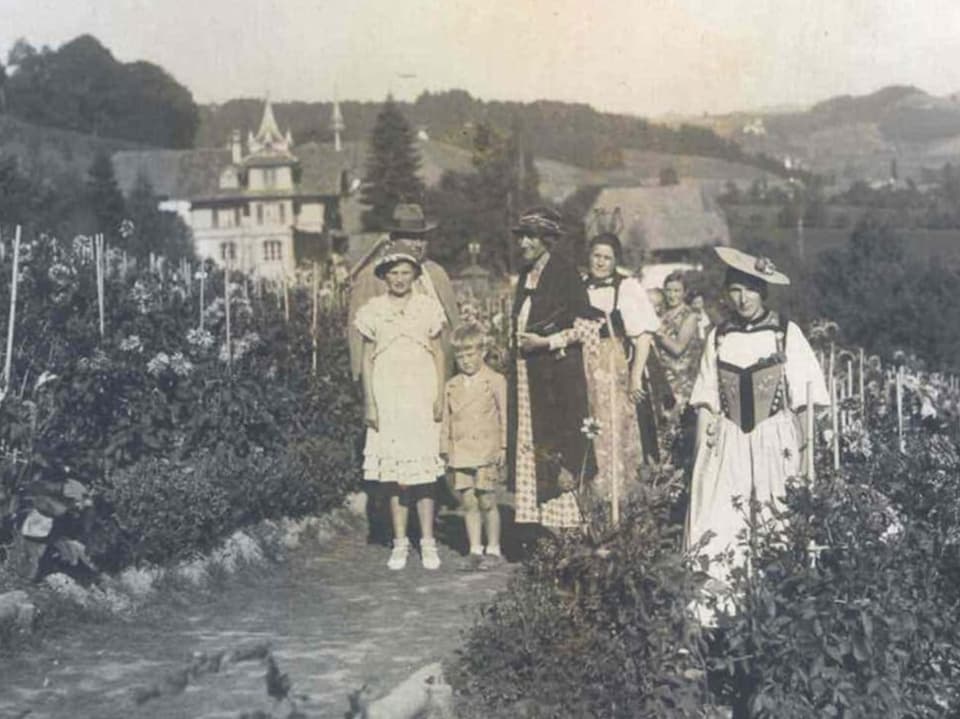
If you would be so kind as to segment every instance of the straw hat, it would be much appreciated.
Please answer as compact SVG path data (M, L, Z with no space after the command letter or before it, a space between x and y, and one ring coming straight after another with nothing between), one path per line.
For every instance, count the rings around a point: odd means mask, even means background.
M422 272L422 266L421 261L404 247L399 245L399 243L390 243L384 247L383 253L374 261L373 271L375 275L381 279L397 264L401 262L408 262L414 267L416 276L419 276Z
M561 216L557 211L545 206L539 206L527 210L521 215L516 226L511 229L512 233L519 236L526 235L534 237L557 236L564 234L561 225Z
M734 248L718 246L714 248L716 253L723 262L731 268L747 276L758 279L773 285L790 285L790 278L778 270L772 260L766 257L758 257Z

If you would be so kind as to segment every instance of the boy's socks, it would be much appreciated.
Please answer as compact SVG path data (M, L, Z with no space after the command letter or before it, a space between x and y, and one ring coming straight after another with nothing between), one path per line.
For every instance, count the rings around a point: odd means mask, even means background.
M486 555L499 557L503 555L501 555L501 550L499 545L488 545L485 551Z
M482 545L470 546L470 555L482 556L484 552L484 549Z

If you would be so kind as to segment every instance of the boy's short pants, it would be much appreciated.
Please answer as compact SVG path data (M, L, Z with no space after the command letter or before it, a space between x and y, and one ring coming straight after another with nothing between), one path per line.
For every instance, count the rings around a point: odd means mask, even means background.
M452 468L453 486L456 491L461 491L472 489L479 491L492 492L505 489L505 474L502 467L496 463L474 468Z

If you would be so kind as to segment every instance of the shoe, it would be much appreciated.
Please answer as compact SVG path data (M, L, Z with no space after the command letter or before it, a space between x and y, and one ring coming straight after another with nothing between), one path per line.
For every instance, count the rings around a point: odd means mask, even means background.
M409 549L409 540L405 539L401 540L395 539L393 543L394 545L387 563L388 568L395 571L402 570L406 565Z
M421 539L420 545L422 562L424 569L433 570L439 569L441 563L435 539Z
M488 552L483 555L482 560L481 568L485 570L498 568L504 564L505 560L499 552L492 554Z

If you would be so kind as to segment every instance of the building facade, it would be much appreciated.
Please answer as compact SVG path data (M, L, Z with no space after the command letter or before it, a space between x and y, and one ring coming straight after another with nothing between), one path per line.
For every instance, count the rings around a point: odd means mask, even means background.
M294 273L298 261L320 258L329 252L329 222L339 216L339 203L350 183L353 170L349 155L313 142L295 149L291 132L281 133L270 102L266 100L258 132L249 132L245 143L239 130L234 130L226 149L134 151L115 153L114 166L121 188L132 183L137 174L145 174L162 200L161 208L176 210L192 230L197 256L261 277L276 278Z

